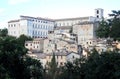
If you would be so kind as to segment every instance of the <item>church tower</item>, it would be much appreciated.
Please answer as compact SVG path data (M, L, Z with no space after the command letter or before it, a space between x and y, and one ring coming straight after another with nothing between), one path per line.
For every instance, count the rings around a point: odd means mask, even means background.
M100 8L96 8L98 9L95 9L95 17L99 20L100 20L104 17L103 14L104 10Z

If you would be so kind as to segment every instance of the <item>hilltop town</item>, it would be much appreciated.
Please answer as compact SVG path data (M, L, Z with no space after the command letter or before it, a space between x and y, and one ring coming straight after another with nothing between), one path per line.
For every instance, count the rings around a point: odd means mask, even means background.
M87 58L88 52L92 52L91 51L94 47L99 53L104 52L108 50L110 51L114 50L117 42L112 42L112 46L108 44L108 40L112 40L110 38L104 39L106 38L97 38L96 33L96 31L100 25L99 24L100 21L102 21L104 12L104 10L100 8L97 9L95 9L95 16L78 17L74 18L53 19L48 19L39 17L21 16L20 15L20 19L14 20L10 20L8 23L8 34L12 36L18 37L23 34L32 38L34 39L31 41L25 41L25 47L30 50L29 51L28 55L36 59L41 60L41 62L43 65L45 67L47 63L51 61L53 53L55 53L56 58L57 57L56 61L57 61L58 66L64 65L67 61L73 61L77 58L79 58L82 56L86 56Z

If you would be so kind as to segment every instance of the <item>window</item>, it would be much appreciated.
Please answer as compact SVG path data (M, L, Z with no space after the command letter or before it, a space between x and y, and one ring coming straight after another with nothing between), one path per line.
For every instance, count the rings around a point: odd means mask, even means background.
M28 44L25 45L28 46Z
M86 42L87 44L89 43L87 42Z
M61 26L61 23L59 23L59 26Z
M35 28L37 28L37 24L36 23Z
M51 57L52 56L49 56L49 60Z
M98 14L97 17L98 18L99 18Z
M33 27L34 29L34 25L33 23Z
M97 14L99 14L99 10L97 10Z
M63 62L60 62L60 65L63 65Z
M11 28L13 26L11 23Z
M91 45L91 42L90 43Z
M72 58L74 59L74 55Z
M16 34L15 30L14 33L15 34Z
M62 55L61 58L62 60Z

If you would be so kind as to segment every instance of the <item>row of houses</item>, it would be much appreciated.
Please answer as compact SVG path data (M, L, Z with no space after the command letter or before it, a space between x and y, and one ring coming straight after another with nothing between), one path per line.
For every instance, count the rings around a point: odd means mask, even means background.
M66 64L64 63L70 62L74 62L75 60L80 58L80 55L78 53L65 51L66 50L61 50L63 51L54 51L56 52L45 54L47 53L30 53L30 51L27 55L35 59L40 60L40 62L41 62L43 67L46 68L48 67L49 63L50 63L52 58L53 58L53 53L55 56L56 62L58 67L63 66Z

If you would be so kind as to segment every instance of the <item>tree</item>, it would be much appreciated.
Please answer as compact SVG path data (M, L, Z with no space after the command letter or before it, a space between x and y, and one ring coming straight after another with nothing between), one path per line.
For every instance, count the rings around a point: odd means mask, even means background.
M32 79L43 79L43 75L44 71L43 73L43 68L39 60L33 59L32 59L29 57L27 57L25 61L26 63L27 69L26 74L27 72ZM29 71L29 72L28 73L28 71Z
M2 76L4 76L4 75L10 78L7 79L28 79L32 78L37 79L41 79L43 78L42 71L43 69L40 62L29 57L29 59L27 55L26 56L27 52L27 49L23 46L19 44L17 38L9 36L3 37L5 38L1 37L0 40L0 67L1 65L0 69L1 67L0 71L3 72L4 72ZM0 79L2 79L4 78L0 76ZM30 61L32 62L29 62Z
M85 63L85 67L84 65L85 71L84 70L85 75L85 78L83 79L118 79L120 76L120 70L119 72L120 68L120 53L116 52L104 52L100 54L95 53L97 54L94 53L89 56Z
M32 38L25 35L19 35L21 36L17 39L20 45L24 46L25 42L25 41L29 41L34 40Z
M56 79L57 71L57 65L55 57L55 53L53 53L53 56L50 63L49 64L48 75L51 77L48 79Z
M81 58L72 63L70 62L66 63L66 64L62 69L62 71L59 79L119 79L120 75L120 53L116 52L118 51L108 52L102 52L100 55L94 48L93 51L87 58Z
M84 58L86 57L81 57L83 58L77 59L72 63L73 62L67 62L63 68L62 66L62 72L61 70L60 78L58 79L84 79L84 68L83 67L86 59Z
M117 10L112 10L112 14L109 14L109 16L112 16L114 18L120 18L119 16L120 14L120 10L116 11Z
M120 10L116 11L114 10L111 12L113 13L108 15L113 18L110 19L111 24L110 22L111 26L110 24L111 27L110 32L110 37L114 38L116 40L120 40L120 27L119 29L120 23Z
M72 33L73 31L73 27L71 27L69 31L69 33Z
M1 64L0 66L0 78L3 79L11 79L9 75L8 76L9 72L7 72L7 71Z
M109 23L103 19L99 24L100 25L96 31L96 33L97 37L104 38L110 37L109 36L110 30Z
M4 37L8 35L8 31L5 27L4 29L0 29L0 36L3 37Z

